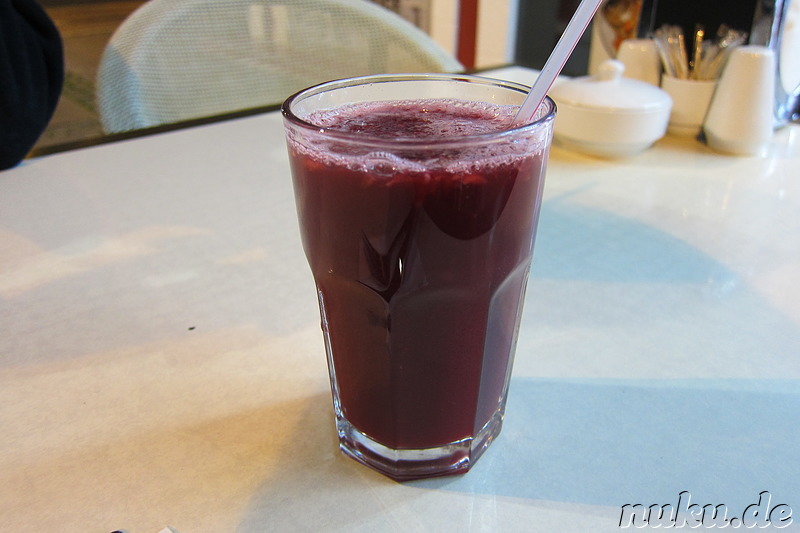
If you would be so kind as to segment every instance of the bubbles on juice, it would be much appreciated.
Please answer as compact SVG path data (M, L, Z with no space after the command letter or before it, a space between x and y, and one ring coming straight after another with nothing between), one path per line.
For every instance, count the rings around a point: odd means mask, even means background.
M429 100L411 100L361 103L342 106L334 109L321 110L311 114L306 120L330 131L338 131L368 135L384 139L411 138L416 139L460 137L498 132L507 129L517 110L518 106L501 106L487 103L444 99L433 99Z
M361 164L362 168L371 174L377 176L391 176L397 173L401 168L405 171L411 171L424 172L427 167L414 161L402 158L392 153L378 151L380 152L370 152L363 156L363 160Z
M400 174L411 174L429 171L443 171L456 174L477 173L501 166L518 163L520 157L531 156L542 150L547 143L542 129L519 131L507 131L519 106L502 105L447 99L430 99L359 103L314 112L305 119L325 131L313 135L313 142L304 142L302 133L289 140L294 149L326 165L343 167L377 176L389 177Z

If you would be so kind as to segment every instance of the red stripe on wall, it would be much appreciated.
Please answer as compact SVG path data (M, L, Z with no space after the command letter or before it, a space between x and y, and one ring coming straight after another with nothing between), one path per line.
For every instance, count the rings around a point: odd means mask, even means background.
M478 14L478 4L479 0L460 0L459 5L458 41L457 50L457 59L468 69L475 68L477 26Z

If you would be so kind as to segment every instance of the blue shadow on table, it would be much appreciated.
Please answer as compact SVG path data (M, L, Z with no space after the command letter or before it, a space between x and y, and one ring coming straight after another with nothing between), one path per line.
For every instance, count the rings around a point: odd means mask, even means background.
M513 379L505 426L500 437L466 476L417 481L412 486L458 492L617 507L626 504L676 504L680 491L689 491L694 502L724 504L735 511L757 502L760 491L770 491L774 501L800 497L800 432L800 385L791 381L721 380L607 380ZM800 500L783 502L800 508Z
M572 203L567 196L543 202L534 255L534 263L531 273L533 277L556 279L580 279L594 281L623 282L704 283L710 277L734 277L725 266L691 245L654 227L637 220L621 216L608 211Z

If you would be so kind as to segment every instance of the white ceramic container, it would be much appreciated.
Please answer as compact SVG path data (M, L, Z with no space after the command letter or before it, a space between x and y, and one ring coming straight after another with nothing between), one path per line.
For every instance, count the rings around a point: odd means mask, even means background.
M554 127L555 141L563 147L591 155L607 158L615 158L631 156L641 152L649 147L666 133L672 105L672 100L664 90L641 81L623 78L624 65L618 60L607 60L600 67L596 75L566 80L554 86L549 95L557 102L558 111Z
M695 137L701 132L704 121L717 86L717 80L705 80L681 79L665 75L662 79L662 88L669 94L673 101L673 105L668 126L668 133L678 136Z

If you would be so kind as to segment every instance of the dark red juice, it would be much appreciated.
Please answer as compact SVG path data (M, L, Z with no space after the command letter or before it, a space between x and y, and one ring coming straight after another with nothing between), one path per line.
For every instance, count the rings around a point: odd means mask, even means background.
M418 101L354 106L315 118L325 127L377 137L411 137L428 139L427 146L409 146L390 155L376 146L336 141L302 142L288 137L303 246L316 281L338 412L362 434L392 449L432 448L471 438L502 411L531 255L547 150L528 139L507 139L502 142L438 146L437 138L503 129L513 110L491 106L473 107L442 101Z

